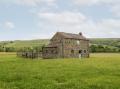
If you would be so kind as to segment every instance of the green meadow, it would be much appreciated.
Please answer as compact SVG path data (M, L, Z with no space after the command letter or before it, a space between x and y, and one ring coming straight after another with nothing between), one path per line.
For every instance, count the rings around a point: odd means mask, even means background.
M16 57L15 53L0 53L0 89L120 89L120 54L114 53L101 53L91 54L91 57L87 59L49 59L45 60L41 59L33 59L35 60L29 59L25 59Z

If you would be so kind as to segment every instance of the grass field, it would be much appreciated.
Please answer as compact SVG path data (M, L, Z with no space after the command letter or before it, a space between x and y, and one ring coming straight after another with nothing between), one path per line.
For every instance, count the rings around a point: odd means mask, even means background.
M33 60L24 59L20 58L17 58L14 53L7 53L9 54L4 53L0 53L0 89L120 89L120 54L114 54L110 53L106 54L91 54L91 58L87 59L62 59L54 60L56 59L46 60L39 59Z

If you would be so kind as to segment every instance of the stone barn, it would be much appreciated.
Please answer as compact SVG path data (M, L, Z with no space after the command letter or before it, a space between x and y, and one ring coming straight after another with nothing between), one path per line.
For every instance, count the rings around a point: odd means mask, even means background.
M52 38L50 41L50 44L48 46L44 47L43 47L42 51L42 55L44 59L55 58L88 58L89 56L89 40L85 37L81 34L83 33L76 34L61 32L57 32Z

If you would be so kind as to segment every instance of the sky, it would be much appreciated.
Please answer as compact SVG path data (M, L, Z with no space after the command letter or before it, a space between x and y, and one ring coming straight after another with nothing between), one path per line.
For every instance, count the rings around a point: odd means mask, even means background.
M0 0L0 39L1 41L6 40L21 40L40 39L49 39L57 32L63 32L74 33L79 34L77 33L82 32L86 37L91 38L120 38L120 0Z

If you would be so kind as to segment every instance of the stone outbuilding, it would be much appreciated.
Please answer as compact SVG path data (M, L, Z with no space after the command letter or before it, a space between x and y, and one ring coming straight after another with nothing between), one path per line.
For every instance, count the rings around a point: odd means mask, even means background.
M76 34L61 32L57 32L52 38L50 41L50 44L47 46L42 48L42 56L44 59L55 58L88 58L89 56L89 40L85 37L84 37L82 33Z

